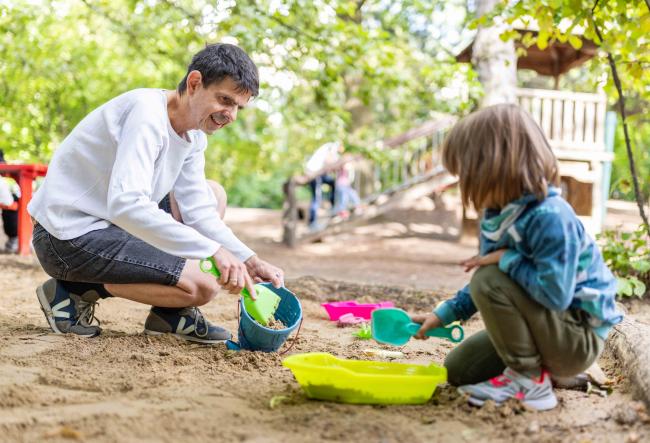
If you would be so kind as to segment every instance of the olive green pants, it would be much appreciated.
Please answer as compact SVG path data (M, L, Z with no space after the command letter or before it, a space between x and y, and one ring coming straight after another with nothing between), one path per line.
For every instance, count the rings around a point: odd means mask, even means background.
M603 350L604 342L587 323L585 313L579 310L553 311L532 300L522 288L494 265L477 269L470 282L471 296L484 321L486 329L471 336L454 349L445 360L449 383L459 385L478 383L501 374L506 366L518 371L534 370L543 367L556 376L569 376L577 374L589 367L598 357Z

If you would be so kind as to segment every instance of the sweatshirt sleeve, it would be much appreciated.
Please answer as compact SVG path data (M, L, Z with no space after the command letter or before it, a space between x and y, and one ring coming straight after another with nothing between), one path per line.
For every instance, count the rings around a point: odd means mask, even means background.
M203 147L195 149L185 160L180 174L174 186L174 192L184 224L191 227L205 236L219 243L240 260L244 261L256 254L236 237L232 231L223 221L220 217L217 208L217 202L213 193L206 181L204 169L206 164L204 155L205 147L205 142Z
M161 134L168 129L162 125L144 104L137 104L127 113L119 138L116 157L110 177L107 202L109 221L142 240L172 255L193 259L198 259L211 256L219 249L220 244L200 233L195 229L178 222L169 214L159 208L157 202L152 201L152 186L154 171L154 165L162 145Z
M465 285L452 299L446 301L434 310L434 314L442 321L443 325L447 325L457 320L468 320L477 310L471 298L470 294L469 285Z
M516 250L508 250L501 258L499 262L499 268L516 282L536 301L549 309L559 311L568 309L574 296L580 247L578 241L579 237L575 222L562 220L558 214L550 212L538 215L528 225L526 229L526 236L531 250L529 259Z

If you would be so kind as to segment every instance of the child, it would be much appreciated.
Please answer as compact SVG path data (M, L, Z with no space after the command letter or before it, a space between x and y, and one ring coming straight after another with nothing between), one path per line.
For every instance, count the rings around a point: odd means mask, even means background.
M553 409L557 404L549 376L574 376L589 367L601 354L609 329L623 319L615 304L616 280L604 263L600 253L571 208L559 194L559 177L557 161L540 129L530 116L515 105L505 104L485 108L460 121L451 131L443 145L443 163L450 173L458 175L463 204L485 210L480 226L480 255L461 262L466 271L476 268L471 283L428 315L413 316L413 320L422 324L418 339L429 329L470 318L478 309L487 329L472 336L452 351L445 361L450 383L459 386L460 393L469 394L469 403L480 406L488 399L499 404L513 397L538 410Z
M361 203L359 196L356 190L351 186L354 179L354 170L352 164L348 163L344 163L338 171L335 183L335 205L332 212L344 219L349 217L349 208L357 208Z

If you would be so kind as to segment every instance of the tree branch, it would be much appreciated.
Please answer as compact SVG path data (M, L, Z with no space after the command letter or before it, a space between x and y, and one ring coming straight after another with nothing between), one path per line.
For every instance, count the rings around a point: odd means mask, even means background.
M619 96L618 105L622 120L626 147L628 158L630 171L632 178L635 196L639 211L641 217L645 226L646 234L650 239L650 225L644 209L644 202L640 190L636 169L626 117L625 98L614 58L608 50L607 57L615 86ZM593 12L598 4L598 0L596 0L592 13L591 20L596 34L602 45L604 40L593 16Z

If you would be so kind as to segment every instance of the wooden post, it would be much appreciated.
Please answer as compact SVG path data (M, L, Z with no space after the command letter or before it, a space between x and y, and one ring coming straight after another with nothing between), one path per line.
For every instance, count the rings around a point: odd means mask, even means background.
M298 211L295 190L296 185L292 177L284 184L283 188L285 195L285 199L283 219L283 242L290 247L296 246L296 232L298 220Z

